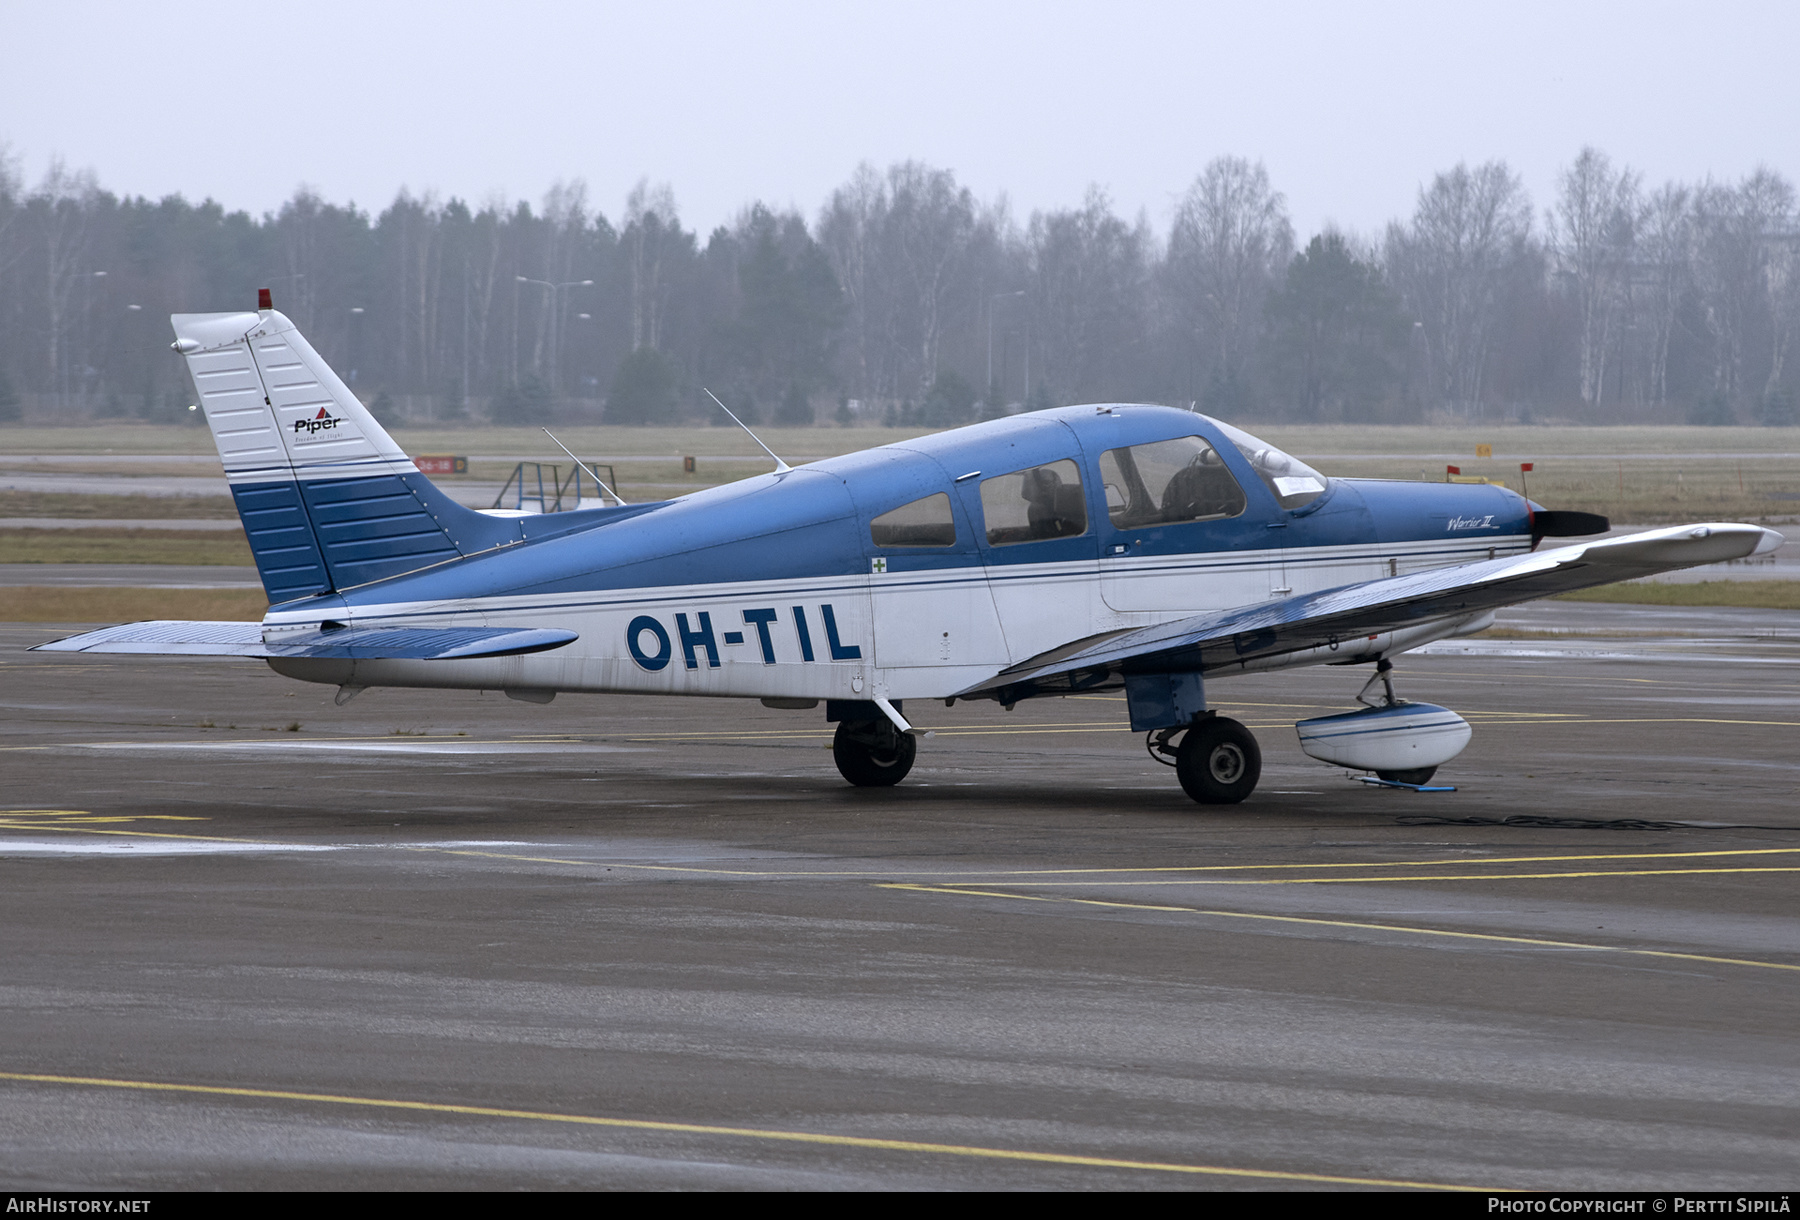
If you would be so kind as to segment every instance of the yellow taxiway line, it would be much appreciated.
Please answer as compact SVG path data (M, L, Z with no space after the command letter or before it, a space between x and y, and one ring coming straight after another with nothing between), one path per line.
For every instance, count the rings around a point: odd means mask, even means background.
M1060 903L1216 917L1376 931L1547 948L1621 954L1798 972L1800 965L1665 950L1643 949L1601 944L1384 924L1360 921L1282 915L1062 896L1036 895L948 886L932 886L902 882L881 884L880 888L922 893L985 897L1035 902Z
M1031 878L1057 876L1104 877L1114 885L1163 885L1184 883L1182 879L1135 882L1110 881L1118 875L1283 871L1288 870L1462 867L1592 860L1682 859L1707 857L1800 854L1800 848L1707 850L1690 852L1553 855L1414 861L1375 861L1173 866L1114 867L1014 870L965 869L955 870L880 869L835 871L731 869L707 866L651 864L614 860L532 856L467 849L438 848L423 843L412 849L506 860L733 877L798 878L890 878L901 875L947 878L987 878L986 882L971 879L970 884L991 884L994 878ZM1659 872L1796 871L1800 869L1771 868L1767 869L1637 870L1596 870L1591 872L1530 874L1501 873L1493 877L1554 876L1616 876L1653 875ZM1339 881L1463 879L1441 874L1406 877L1321 877L1295 880ZM1090 885L1095 881L1032 882L1044 885Z
M1116 1158L911 1140L886 1139L804 1131L634 1119L605 1116L298 1091L30 1073L0 1072L1 1081L294 1102L530 1121L655 1132L698 1135L1065 1166L1400 1189L1478 1191L1484 1188L1451 1184Z
M1035 880L1039 878L1103 878L1112 886L1202 884L1282 884L1322 882L1363 883L1402 880L1410 881L1660 875L1674 874L1800 871L1788 867L1595 870L1535 873L1431 874L1412 876L1331 876L1234 880L1191 877L1195 874L1313 870L1463 868L1515 864L1637 860L1658 861L1800 854L1800 848L1723 849L1671 852L1599 853L1389 861L1299 862L1204 865L1116 866L1087 868L918 870L914 869L815 870L733 869L710 866L653 864L598 858L549 857L403 843L360 845L364 846L533 863L740 878L823 879L890 878L909 875L943 879L943 885L957 885L955 878L969 878L968 884L993 884L995 879L1027 879L1039 886L1091 885L1098 882ZM0 829L178 839L310 848L318 844L242 837L99 828L95 825L151 821L208 821L198 816L135 814L98 814L81 810L39 809L0 809ZM1114 878L1158 874L1151 880L1125 881Z
M1581 870L1523 873L1502 872L1488 873L1437 873L1416 875L1324 876L1257 878L1181 878L1140 881L1049 881L1032 883L1044 887L1089 887L1100 884L1115 888L1190 886L1260 886L1338 884L1409 883L1418 884L1439 881L1459 881L1590 878L1712 874L1781 873L1800 872L1800 866L1768 866L1764 867L1735 867L1617 870Z

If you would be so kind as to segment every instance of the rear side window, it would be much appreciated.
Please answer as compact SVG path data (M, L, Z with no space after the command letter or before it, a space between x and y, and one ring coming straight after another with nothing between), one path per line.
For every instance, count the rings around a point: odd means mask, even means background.
M1192 436L1106 451L1099 460L1110 518L1115 528L1126 529L1234 517L1246 511L1246 496L1212 445L1202 437Z
M1073 460L1064 460L984 480L980 488L987 542L994 546L1078 536L1087 532L1087 511L1078 467Z
M956 544L956 530L948 494L937 493L901 506L877 517L871 523L872 540L875 546L885 548L908 547L948 547Z

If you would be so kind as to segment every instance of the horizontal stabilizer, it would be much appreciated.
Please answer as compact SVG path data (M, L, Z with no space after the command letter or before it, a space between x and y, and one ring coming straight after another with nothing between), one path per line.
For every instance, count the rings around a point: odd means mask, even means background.
M377 659L445 660L517 655L554 649L577 640L577 634L567 630L466 627L431 627L350 626L279 633L271 642L260 623L156 620L131 623L74 636L38 646L32 651L157 655L240 656L262 658Z
M34 647L32 651L82 652L155 655L266 656L261 623L238 621L195 621L151 620L125 624L69 637Z
M1120 630L1066 644L1011 667L957 697L995 695L1004 701L1029 695L1060 693L1116 681L1123 673L1209 673L1310 649L1337 649L1371 637L1436 621L1466 618L1501 607L1570 591L1763 553L1782 545L1783 535L1754 525L1713 523L1666 528L1601 541L1364 582L1236 609L1191 616L1153 626Z

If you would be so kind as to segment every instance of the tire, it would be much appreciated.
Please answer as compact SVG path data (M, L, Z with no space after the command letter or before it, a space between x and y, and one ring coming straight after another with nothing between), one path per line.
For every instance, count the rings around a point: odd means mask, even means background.
M1184 735L1177 752L1177 773L1183 790L1194 800L1203 804L1234 804L1243 801L1255 788L1260 776L1260 749L1253 735L1240 723L1227 718L1209 717L1196 722Z
M916 737L901 733L888 722L846 722L839 723L833 742L834 759L841 774L851 784L858 787L880 787L896 785L908 774L915 760L917 745Z
M1437 770L1436 766L1412 769L1377 771L1376 775L1384 781L1422 786L1429 782Z

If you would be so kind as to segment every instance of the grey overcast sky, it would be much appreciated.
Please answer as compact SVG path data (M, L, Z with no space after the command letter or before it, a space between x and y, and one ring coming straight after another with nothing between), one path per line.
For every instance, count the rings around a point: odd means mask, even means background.
M686 223L705 232L754 199L801 208L809 217L857 165L913 158L951 169L984 200L1006 194L1016 215L1079 203L1090 182L1164 231L1175 200L1211 157L1233 153L1264 161L1303 238L1328 221L1367 235L1410 210L1420 184L1457 162L1503 158L1522 173L1541 214L1560 170L1588 142L1657 180L1739 177L1762 163L1800 181L1800 3L1533 3L1061 3L798 3L377 2L115 4L0 0L0 136L30 183L57 157L119 194L179 194L264 213L305 183L330 200L379 210L403 187L417 194L538 201L557 179L585 179L591 204L616 220L635 180L670 183Z

